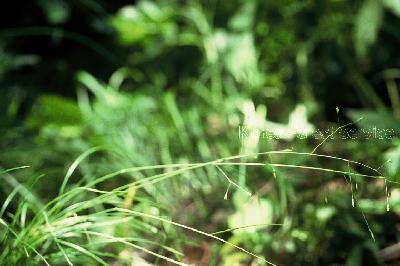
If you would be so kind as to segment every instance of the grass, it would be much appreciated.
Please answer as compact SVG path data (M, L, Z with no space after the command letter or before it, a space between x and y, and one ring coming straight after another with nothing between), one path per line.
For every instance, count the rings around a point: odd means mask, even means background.
M361 163L343 158L327 155L286 150L262 152L252 154L231 156L204 163L174 164L127 168L89 180L83 179L76 185L68 186L68 181L80 163L88 156L100 150L100 147L89 150L77 158L68 170L60 187L58 196L45 204L33 193L35 180L31 180L29 187L20 183L10 173L27 167L24 166L6 170L1 173L2 178L12 189L2 206L0 220L0 241L2 248L0 259L5 265L36 265L40 264L53 265L90 265L94 263L107 265L118 257L117 253L127 248L130 252L136 251L162 259L178 265L188 265L182 262L184 254L172 247L163 244L161 235L172 233L164 227L169 224L174 230L181 229L221 242L270 265L276 264L258 255L215 235L244 228L229 229L213 233L209 233L174 221L161 214L153 214L147 210L158 205L139 196L140 190L148 186L156 185L161 182L199 168L216 167L228 183L228 188L233 187L250 197L252 193L229 177L222 168L226 166L257 167L263 166L314 170L347 175L354 176L383 179L387 182L398 183L387 179L377 169ZM280 155L287 155L323 157L353 165L359 165L375 173L375 175L352 173L345 171L301 165L294 165L258 162L239 162L244 158L248 160L259 160L262 155ZM104 190L97 188L103 183L124 174L138 172L151 169L165 171L109 190ZM374 235L363 212L362 215L373 239ZM273 226L277 224L250 225L257 227ZM153 250L158 246L168 255ZM118 244L116 248L110 244Z
M113 264L128 261L123 254L143 258L155 264L163 260L185 266L187 243L205 239L215 258L209 264L287 264L284 259L303 265L340 263L353 265L347 258L371 240L376 241L369 252L391 242L396 222L387 218L399 214L400 198L396 193L398 165L388 172L388 180L380 169L358 162L379 156L388 148L398 146L394 143L355 143L347 139L333 148L353 160L317 153L333 154L327 140L347 125L339 127L313 149L314 141L281 137L283 141L252 139L244 141L237 137L236 128L242 124L257 128L269 128L264 124L272 122L291 131L303 120L305 128L315 128L326 122L333 105L346 109L352 90L360 97L353 97L351 106L385 107L372 87L386 83L395 116L399 113L399 98L396 94L396 74L375 82L373 76L397 62L385 59L395 58L396 50L384 41L396 32L389 29L394 16L376 16L370 40L363 40L368 10L373 14L392 9L384 4L369 10L368 3L338 4L332 9L325 5L252 1L221 3L168 1L164 3L144 0L116 11L120 6L105 5L101 13L87 6L96 16L88 17L87 25L72 22L79 17L79 6L66 10L66 23L44 27L13 28L0 31L0 37L4 37L4 66L0 70L11 93L7 93L4 104L7 138L3 138L4 151L1 160L4 168L26 164L33 165L28 171L17 168L4 171L1 176L0 233L0 260L8 265L70 265ZM15 70L35 63L47 50L32 50L32 55L24 55L25 42L29 47L32 36L53 48L68 47L71 40L85 48L75 53L83 56L56 59L62 60L61 79L56 76L49 80L46 65L39 61L31 74ZM69 88L74 72L79 85L77 101L47 94L52 87ZM268 210L269 220L259 214L258 224L240 221L238 226L230 221L250 215L247 208L249 202ZM77 69L87 69L83 61L93 54L93 62L110 61L111 67L100 63L89 69L95 76ZM384 116L374 112L377 122L366 117L358 128L385 120ZM96 39L90 39L77 33L84 27L93 28ZM375 43L380 52L354 56ZM29 96L32 86L39 94L37 100ZM64 165L80 154L74 163L64 172ZM382 224L378 216L392 208ZM344 117L336 106L337 124ZM44 167L52 180L37 172ZM280 150L282 145L293 145L292 150ZM391 127L397 122L385 115ZM355 123L358 116L356 111L350 118ZM46 6L38 2L36 7L41 9ZM81 25L75 29L64 25ZM238 152L246 155L227 156ZM376 219L367 221L372 213ZM397 158L395 149L392 158Z

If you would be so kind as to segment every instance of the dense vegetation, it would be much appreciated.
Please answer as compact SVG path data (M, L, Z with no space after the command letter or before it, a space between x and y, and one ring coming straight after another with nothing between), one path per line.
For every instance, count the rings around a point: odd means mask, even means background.
M397 264L400 209L400 101L398 84L400 79L400 2L396 0L311 1L213 0L103 1L34 0L11 4L1 10L0 49L0 148L0 264L7 265L371 265Z

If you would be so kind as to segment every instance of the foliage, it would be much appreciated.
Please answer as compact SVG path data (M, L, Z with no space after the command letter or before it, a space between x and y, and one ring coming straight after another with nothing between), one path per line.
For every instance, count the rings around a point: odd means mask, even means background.
M15 21L3 21L6 29L0 30L0 84L5 91L0 104L2 184L0 188L0 260L8 265L66 265L129 265L139 260L158 265L168 263L206 265L334 265L379 265L379 250L398 241L397 224L400 208L399 178L400 168L400 145L399 138L400 100L397 83L400 77L397 42L399 38L399 3L393 0L321 1L213 1L141 0L136 3L121 1L37 1L25 5L30 12L42 12L45 16L30 16L26 21L18 9ZM31 165L16 172L14 166Z

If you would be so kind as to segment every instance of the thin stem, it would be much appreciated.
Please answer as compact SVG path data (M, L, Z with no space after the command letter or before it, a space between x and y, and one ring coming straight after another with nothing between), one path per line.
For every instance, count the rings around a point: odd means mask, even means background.
M393 109L393 113L395 118L400 119L400 98L397 85L395 81L392 79L386 81L386 85L387 87L388 93L391 103Z

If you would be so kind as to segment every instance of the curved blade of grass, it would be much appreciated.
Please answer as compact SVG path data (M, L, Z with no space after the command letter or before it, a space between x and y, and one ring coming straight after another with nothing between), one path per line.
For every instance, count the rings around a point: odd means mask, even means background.
M83 254L93 259L102 265L106 265L104 266L110 265L107 263L99 257L94 254L90 252L86 249L78 245L71 243L67 241L61 240L59 240L59 243L74 249Z
M68 181L71 176L78 166L85 158L94 153L98 151L104 149L100 147L95 147L86 151L79 156L72 164L69 168L64 178L61 186L59 191L59 195L63 194Z
M213 235L221 234L223 233L230 232L242 229L250 228L255 227L260 227L277 226L282 226L285 224L275 223L272 223L268 224L260 224L248 225L239 227L231 228L224 230L218 231L210 234Z
M191 266L191 265L183 263L177 261L162 255L156 253L143 247L139 246L125 240L124 238L116 237L101 233L92 231L88 231L88 234L90 234L106 238L113 240L116 242L122 243L124 244L132 247L154 256L165 260L169 262L173 263L177 265L186 266Z
M20 166L18 167L10 168L2 171L0 172L0 176L7 173L17 170L28 168L31 166Z
M16 237L17 241L21 243L30 249L36 254L40 257L47 266L51 266L44 257L44 256L40 254L37 250L30 245L24 241L22 241L17 233L9 227L7 223L2 219L0 217L0 224L1 224Z
M305 169L322 171L327 172L344 174L348 174L348 171L341 171L332 169L316 167L307 166L299 165L279 164L270 164L271 166L278 167L294 168ZM356 176L367 177L377 179L382 179L386 180L387 179L383 176L379 175L369 175L356 173L352 173L353 177L354 175ZM387 180L387 182L396 183L396 184L400 184L400 182L393 181L389 180Z

